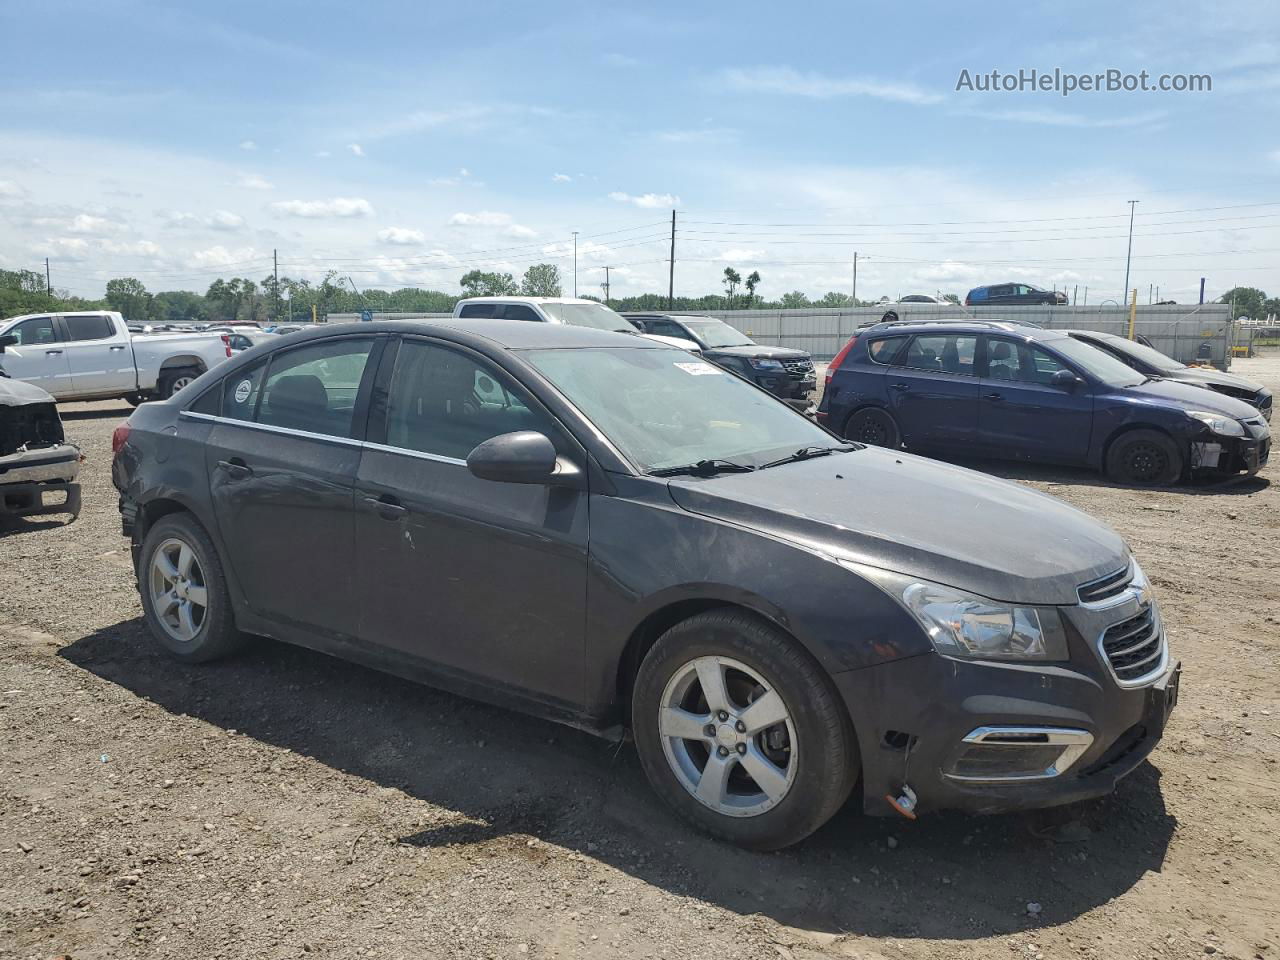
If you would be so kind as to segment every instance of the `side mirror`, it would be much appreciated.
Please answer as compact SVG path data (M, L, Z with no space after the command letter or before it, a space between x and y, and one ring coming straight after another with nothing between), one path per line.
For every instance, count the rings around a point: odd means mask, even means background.
M13 334L8 334L0 337L0 353L3 353L7 347L15 345L18 343L18 337Z
M1050 381L1053 386L1073 390L1083 381L1073 372L1069 370L1063 369L1055 372L1052 376Z
M467 457L467 465L471 473L478 478L499 482L535 484L548 484L554 482L558 467L556 450L551 440L542 433L534 431L518 431L494 437L476 446Z

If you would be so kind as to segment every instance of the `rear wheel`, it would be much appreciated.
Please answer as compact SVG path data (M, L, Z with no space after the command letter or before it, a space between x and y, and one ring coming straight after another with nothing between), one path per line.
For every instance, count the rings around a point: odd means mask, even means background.
M154 638L168 653L183 661L202 662L228 655L243 646L247 638L236 629L225 578L215 549L206 532L189 514L172 514L157 521L148 532L141 549L138 570L140 591L146 620Z
M163 372L158 381L158 391L160 399L164 400L169 398L175 393L192 382L200 375L198 371L192 368L178 368Z
M1115 482L1139 485L1167 485L1175 483L1180 479L1183 469L1183 458L1176 444L1167 435L1151 430L1135 430L1124 434L1112 443L1106 458L1106 473Z
M660 638L641 664L633 699L633 730L642 766L655 791L682 816L711 834L751 849L774 850L798 842L826 822L846 800L860 769L852 726L827 674L783 632L743 611L727 609L700 614L675 626Z
M878 408L865 408L855 412L848 420L844 433L846 439L875 446L894 448L900 447L901 435L896 422L888 412Z

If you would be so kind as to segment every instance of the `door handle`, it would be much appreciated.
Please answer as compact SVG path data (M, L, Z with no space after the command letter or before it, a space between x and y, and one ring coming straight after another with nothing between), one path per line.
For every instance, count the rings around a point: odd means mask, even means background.
M365 497L364 502L376 511L384 520L395 520L405 515L409 511L393 496L385 494L382 498Z
M109 348L110 351L122 351L126 348L122 345L111 345Z
M1003 394L996 392L984 394L985 399L995 401L999 401L1003 400Z
M46 355L61 355L64 351L61 349L51 349L46 351Z
M891 388L898 390L903 391L909 390L909 384L902 382L898 382L890 384Z
M220 460L217 465L227 473L231 479L236 480L246 479L253 475L253 470L237 458L229 460Z

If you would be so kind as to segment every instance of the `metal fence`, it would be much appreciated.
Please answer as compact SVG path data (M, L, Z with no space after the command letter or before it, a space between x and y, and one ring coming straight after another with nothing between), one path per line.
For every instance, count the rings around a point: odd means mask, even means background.
M761 343L806 350L819 360L831 360L857 329L879 321L887 311L885 306L845 309L827 309L712 311L704 313L721 319ZM1221 304L1138 306L1134 332L1147 338L1155 349L1182 362L1207 361L1224 370L1230 365L1233 332L1229 306ZM948 308L929 305L894 306L901 319L1000 319L1028 321L1049 329L1085 329L1128 336L1128 309L1121 306L1025 306Z

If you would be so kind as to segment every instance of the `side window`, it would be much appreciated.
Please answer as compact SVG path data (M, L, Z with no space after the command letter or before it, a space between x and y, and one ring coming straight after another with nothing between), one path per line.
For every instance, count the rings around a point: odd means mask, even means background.
M489 303L464 304L459 314L460 318L491 318L494 316L495 304Z
M666 336L687 340L691 340L689 334L677 324L669 320L660 319L647 321L647 332L657 335Z
M17 345L23 346L47 344L61 342L53 321L52 317L40 317L23 321L7 332L18 337Z
M272 355L269 371L263 386L256 419L258 423L338 437L351 437L356 398L373 343L373 338L324 340L298 349L278 352Z
M995 298L1009 296L1013 295L1015 288L1011 285L1003 285L993 287L989 289L989 298Z
M868 354L875 363L890 364L898 354L907 338L899 336L897 337L888 337L872 341L868 347Z
M1042 384L1050 384L1054 374L1061 370L1070 369L1054 357L1039 348L1028 348L1024 346L1020 352L1020 366L1018 380Z
M71 316L65 317L65 321L69 340L75 342L108 339L114 336L114 327L109 317L98 315L88 315L86 316Z
M524 304L507 304L502 310L501 316L505 319L520 321L542 322L542 318L530 307Z
M263 376L266 368L267 359L263 359L252 365L223 378L221 398L220 415L226 418L245 421L254 421Z
M974 361L977 339L977 335L926 335L914 337L907 349L905 358L899 362L904 366L925 370L970 376L974 375Z
M987 376L992 379L1013 381L1020 378L1020 364L1018 352L1018 344L1012 341L996 338L989 338L987 348Z
M1026 296L1031 293L1031 289L1026 285L1017 285L1015 289L1018 296Z
M401 344L389 390L386 443L391 446L462 460L481 442L498 435L523 430L537 430L555 439L557 434L542 414L531 409L523 394L510 386L508 381L488 366L460 352L445 347L407 339Z

